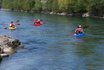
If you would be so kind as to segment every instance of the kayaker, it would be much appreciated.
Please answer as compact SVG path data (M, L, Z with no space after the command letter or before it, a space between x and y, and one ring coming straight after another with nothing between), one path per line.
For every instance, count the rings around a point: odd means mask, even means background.
M34 21L34 24L40 24L41 20L40 22L40 19L37 20L36 18Z
M12 20L9 26L11 27L15 27L15 25L13 21Z
M42 25L43 24L43 20L40 20L40 24Z
M39 18L36 23L37 24L41 24L39 23L41 22Z
M75 33L78 34L79 33L83 33L83 29L81 25L77 25L79 26L75 29Z

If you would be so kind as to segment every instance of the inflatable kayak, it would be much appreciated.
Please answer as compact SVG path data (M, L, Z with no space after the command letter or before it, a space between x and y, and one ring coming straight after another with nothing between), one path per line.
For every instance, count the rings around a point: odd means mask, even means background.
M85 36L84 33L77 33L79 34L74 34L75 37L81 37Z
M36 22L35 21L34 26L39 26L43 25L43 22L41 21L40 22Z
M17 28L15 27L9 27L9 30L15 30Z
M34 26L41 26L43 24L36 24L35 22Z

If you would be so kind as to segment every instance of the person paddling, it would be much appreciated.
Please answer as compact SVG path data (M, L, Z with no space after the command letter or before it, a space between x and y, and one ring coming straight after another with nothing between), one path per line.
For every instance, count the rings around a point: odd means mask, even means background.
M76 34L83 33L83 29L81 25L77 25L79 26L75 29L75 32Z
M42 20L38 19L39 20L34 20L34 24L43 24Z
M43 24L43 20L40 20L40 24L42 25Z
M13 21L12 20L9 26L15 28L15 25Z
M36 23L37 24L41 24L39 23L41 22L39 18Z

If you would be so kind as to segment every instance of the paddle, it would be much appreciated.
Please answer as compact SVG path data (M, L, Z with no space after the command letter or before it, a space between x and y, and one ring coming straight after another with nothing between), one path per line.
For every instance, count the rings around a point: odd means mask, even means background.
M6 26L4 29L8 29Z
M16 25L20 25L19 21L20 22L21 21L17 20L16 23Z

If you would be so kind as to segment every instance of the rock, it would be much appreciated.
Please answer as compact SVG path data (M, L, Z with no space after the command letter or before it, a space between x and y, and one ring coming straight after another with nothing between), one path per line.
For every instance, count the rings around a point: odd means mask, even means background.
M53 14L53 12L48 13L51 14Z
M10 11L10 9L6 9L2 8L0 10L5 11Z
M22 46L20 41L17 39L11 38L13 37L9 37L5 35L4 36L0 36L0 57L3 57L8 56L16 52L16 49Z
M3 52L7 54L8 55L13 54L15 51L16 50L11 47L5 47L3 50Z
M61 12L63 13L57 13L57 15L67 15L67 13L65 12Z
M73 14L71 12L70 14L66 14L69 16L73 16Z
M0 36L0 42L7 42L8 40L9 39L5 36Z
M88 12L86 13L85 13L81 16L84 17L89 17L90 16Z
M1 59L3 57L8 57L9 55L5 53L4 53L0 54Z
M55 12L51 12L48 14L57 14Z

